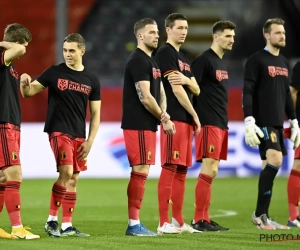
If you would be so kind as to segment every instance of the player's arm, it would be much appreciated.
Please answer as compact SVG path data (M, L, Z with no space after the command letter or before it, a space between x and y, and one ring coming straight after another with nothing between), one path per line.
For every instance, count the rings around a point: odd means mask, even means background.
M22 74L20 80L20 89L21 93L24 98L28 98L33 96L43 91L45 88L43 85L36 80L32 82L31 81L31 77L27 74Z
M174 71L170 74L168 74L168 78L169 82L173 85L186 85L193 95L198 96L200 93L200 89L194 76L190 78L177 71Z
M150 81L139 81L135 82L135 87L140 101L149 112L153 115L159 120L161 120L161 115L162 117L163 112L157 103L155 99L151 94L150 89Z
M163 112L166 112L167 106L167 100L165 92L163 85L163 84L161 81L160 88L160 107Z
M297 96L299 90L295 88L292 86L290 86L290 91L293 102L294 108L296 108Z
M100 125L100 116L101 104L101 100L97 101L91 101L89 102L90 110L90 120L89 133L87 141L93 143Z
M0 43L0 47L2 47L5 49L4 54L4 64L7 65L8 65L13 61L26 53L26 49L23 45L11 42L7 42L3 41L1 42Z
M297 93L298 91L292 87L287 86L287 93L285 107L285 111L287 115L287 117L291 120L297 119L296 118L296 114L295 109L296 105ZM291 88L293 88L293 95L290 89ZM294 94L294 98L293 96Z

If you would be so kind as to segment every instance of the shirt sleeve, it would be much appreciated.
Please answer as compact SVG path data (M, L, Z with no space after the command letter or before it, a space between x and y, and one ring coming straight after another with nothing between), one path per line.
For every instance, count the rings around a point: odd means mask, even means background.
M151 79L149 68L150 70L149 65L147 61L141 57L137 57L128 64L128 70L129 70L134 82L143 81L150 81Z
M170 48L166 48L162 50L160 50L157 54L156 52L155 59L159 66L162 73L163 77L167 77L170 74L175 71L179 71L178 68L178 59L176 55L172 49Z
M49 86L52 78L53 72L53 67L51 67L47 69L37 78L37 81L45 87L45 88Z
M244 115L245 118L249 116L253 116L253 94L255 87L258 82L259 79L260 63L255 57L250 57L252 58L249 58L247 62L246 61L244 76L244 83L242 95L242 100Z
M93 85L92 90L90 94L89 99L91 101L97 101L101 100L101 85L99 79L95 76L94 75L93 81Z
M300 90L300 61L298 62L297 62L293 69L291 81L291 86L298 90Z
M209 62L207 58L203 56L199 56L192 62L191 67L191 71L196 80L199 85L201 81L202 81L206 73L209 68Z

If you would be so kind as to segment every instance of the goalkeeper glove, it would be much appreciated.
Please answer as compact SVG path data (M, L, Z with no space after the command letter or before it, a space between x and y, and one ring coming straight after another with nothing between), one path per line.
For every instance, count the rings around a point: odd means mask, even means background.
M260 141L258 137L262 138L264 137L264 135L260 128L255 124L255 119L251 116L247 116L244 121L246 126L245 128L246 132L245 137L246 144L252 147L258 146L260 143ZM258 133L258 136L257 135Z
M299 146L300 142L300 134L299 127L297 119L293 119L295 120L289 120L290 122L291 134L290 139L294 144L293 148L294 150Z

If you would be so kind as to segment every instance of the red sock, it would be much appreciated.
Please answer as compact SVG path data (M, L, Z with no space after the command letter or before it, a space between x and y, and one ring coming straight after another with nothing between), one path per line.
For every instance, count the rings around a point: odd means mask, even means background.
M194 219L195 223L196 223L201 220L205 220L210 223L209 213L209 209L211 197L211 185L213 178L207 175L200 173L195 190L195 201L196 199L195 206L196 206L195 211Z
M185 189L185 183L187 171L187 167L183 166L178 166L174 177L172 188L172 217L176 219L176 220L180 225L181 227L184 223L183 214L183 208Z
M66 187L60 185L55 182L52 189L50 205L50 210L49 215L53 216L57 216L58 214L59 207L60 207L66 193Z
M72 217L76 202L76 198L77 198L76 192L66 192L65 196L62 202L62 223L68 222L72 222Z
M2 212L4 205L4 197L6 184L0 184L0 213Z
M20 192L20 188L21 182L17 181L7 181L6 186L4 197L6 207L11 223L12 226L21 226L22 224L20 212L21 207Z
M139 220L140 209L142 205L142 201L144 196L144 192L145 188L144 187L147 177L147 175L142 173L136 172L132 172L131 175L127 190L128 204L128 211L129 219L134 220Z
M298 206L298 202L300 202L300 171L293 169L292 168L288 181L287 188L288 196L289 216L290 216L289 220L291 221L295 220L298 216L299 215Z
M172 185L175 174L175 173L177 166L175 165L164 165L166 166L162 166L162 168L160 176L158 183L158 200L159 208L160 226L162 226L165 222L170 223L169 216L169 204L171 203L172 193Z

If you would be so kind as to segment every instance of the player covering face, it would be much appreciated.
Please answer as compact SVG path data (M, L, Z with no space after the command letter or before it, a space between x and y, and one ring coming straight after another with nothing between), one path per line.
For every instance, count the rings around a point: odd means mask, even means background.
M21 120L20 103L18 93L19 76L14 66L13 62L17 59L23 56L26 52L26 48L32 37L30 31L20 24L15 23L7 26L4 31L4 37L2 42L0 42L0 76L1 80L0 87L0 159L0 214L5 204L9 216L12 227L11 235L7 233L2 229L0 229L0 238L15 239L15 238L30 239L37 239L41 236L32 234L26 227L23 227L20 212L21 208L20 189L22 178L22 174L20 158L20 128Z
M300 140L299 127L294 108L289 86L289 64L286 58L280 55L280 48L285 47L285 36L284 21L279 18L274 18L266 21L263 28L263 32L266 43L266 47L262 50L252 55L248 60L245 66L245 70L243 94L243 106L245 118L245 137L246 143L250 146L259 146L260 157L263 161L262 166L262 170L260 174L258 188L258 195L256 209L252 216L252 221L255 226L261 229L289 229L289 227L282 225L271 219L268 212L273 191L273 183L279 169L281 167L283 155L287 154L284 142L283 127L285 113L289 119L292 132L289 139L293 142L295 149L299 146Z
M39 93L48 87L48 109L44 132L48 133L50 144L56 160L57 170L60 175L52 187L49 216L45 226L45 230L48 235L56 237L65 236L72 236L87 237L90 235L81 232L72 226L72 217L76 203L77 197L77 185L80 172L87 170L87 158L97 133L100 121L100 109L101 105L100 88L100 84L97 77L85 69L82 63L82 58L85 52L85 41L81 35L75 33L67 36L64 41L63 46L64 63L46 69L33 83L30 76L26 74L21 75L21 92L24 97L31 97ZM87 105L89 104L91 117L88 137L86 140L85 122ZM62 218L61 231L58 227L58 211L62 205Z

